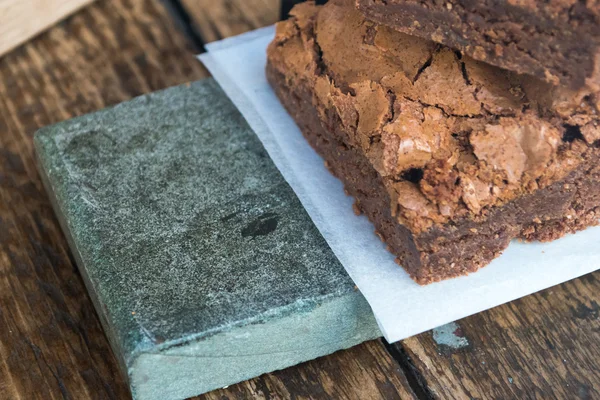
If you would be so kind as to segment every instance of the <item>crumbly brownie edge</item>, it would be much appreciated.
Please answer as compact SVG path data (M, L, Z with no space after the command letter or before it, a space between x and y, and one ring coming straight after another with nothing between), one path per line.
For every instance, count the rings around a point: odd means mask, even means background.
M390 199L381 179L364 154L337 139L343 136L339 117L328 109L326 122L322 120L312 102L313 96L312 89L301 83L292 88L287 85L286 77L272 66L267 64L267 77L285 107L295 119L308 141L326 161L332 173L342 180L347 190L356 200L356 205L374 224L379 235L389 246L389 250L398 257L398 261L416 282L422 285L475 272L500 254L514 237L529 240L553 240L567 233L573 232L598 223L600 196L600 157L598 149L592 149L586 154L587 160L577 169L564 179L531 195L519 198L501 207L494 208L484 222L478 222L467 219L455 224L439 226L415 236L392 216L389 207Z
M384 2L373 0L356 0L357 7L368 18L376 22L390 26L404 33L435 41L461 51L476 59L519 73L532 75L555 84L561 84L576 89L582 88L587 85L592 87L600 85L600 50L600 29L593 22L594 15L578 16L585 19L579 22L577 29L571 29L568 25L556 23L548 17L521 7L507 3L486 1L478 6L486 11L477 16L463 5L464 1L459 0L455 6L437 5L430 1L418 2ZM521 23L506 23L508 12L519 16ZM524 28L514 29L522 24Z

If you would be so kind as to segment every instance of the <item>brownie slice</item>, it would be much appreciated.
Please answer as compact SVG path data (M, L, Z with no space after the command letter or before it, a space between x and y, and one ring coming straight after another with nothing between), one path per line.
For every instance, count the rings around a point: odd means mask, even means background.
M324 7L305 2L293 10L291 19L278 24L276 36L268 49L267 77L284 105L296 121L309 142L324 158L331 171L344 182L346 189L356 200L356 207L374 223L376 231L415 281L424 284L473 272L496 257L513 238L548 241L597 223L600 203L600 174L598 142L600 138L597 93L582 93L516 74L479 62L443 46L372 23L353 7L353 0L331 0Z
M561 0L549 1L527 0L385 0L356 0L357 7L375 22L385 24L405 33L432 40L461 51L476 59L520 73L526 73L556 84L563 84L576 89L588 86L597 91L600 86L600 2L596 0Z

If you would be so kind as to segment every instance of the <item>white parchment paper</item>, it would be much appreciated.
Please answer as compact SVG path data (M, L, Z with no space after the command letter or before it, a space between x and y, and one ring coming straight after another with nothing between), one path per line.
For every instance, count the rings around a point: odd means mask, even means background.
M364 216L356 217L352 210L352 199L344 194L342 184L327 171L322 160L307 143L293 120L281 105L265 77L266 49L274 34L273 26L207 45L207 51L200 58L239 109L258 136L278 168L296 193L316 225L371 306L384 336L390 342L396 341L594 271L600 267L600 226L546 244L513 242L503 255L478 272L470 275L422 287L413 282L405 271L394 263L394 258L374 234L374 227Z

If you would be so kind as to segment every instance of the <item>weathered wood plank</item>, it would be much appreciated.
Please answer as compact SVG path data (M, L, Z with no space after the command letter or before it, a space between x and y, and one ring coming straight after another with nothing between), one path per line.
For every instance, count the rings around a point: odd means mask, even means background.
M45 399L128 398L128 392L60 230L37 173L33 157L32 136L39 127L113 104L143 93L203 77L207 74L194 58L183 37L176 31L163 7L155 0L105 0L88 7L62 24L0 59L0 327L0 399Z
M0 0L0 44L0 56L24 42L80 8L88 4L94 0Z
M527 398L548 399L589 399L600 398L600 307L597 302L600 291L600 271L510 303L461 320L449 332L425 333L406 340L399 345L406 352L426 383L427 389L434 399L523 399Z
M217 2L213 0L181 0L186 10L190 15L196 29L206 43L243 33L250 30L255 29L273 24L279 19L280 5L280 0L222 0Z

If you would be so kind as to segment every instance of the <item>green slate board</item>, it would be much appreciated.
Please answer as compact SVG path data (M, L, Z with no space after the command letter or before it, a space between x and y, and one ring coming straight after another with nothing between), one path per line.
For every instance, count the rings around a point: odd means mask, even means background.
M36 134L35 143L41 172L57 214L114 351L129 382L134 399L172 399L185 398L337 351L381 335L370 309L255 136L233 105L213 80L209 79L147 95L108 109L42 129Z

